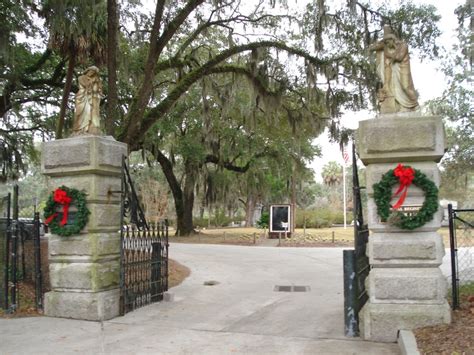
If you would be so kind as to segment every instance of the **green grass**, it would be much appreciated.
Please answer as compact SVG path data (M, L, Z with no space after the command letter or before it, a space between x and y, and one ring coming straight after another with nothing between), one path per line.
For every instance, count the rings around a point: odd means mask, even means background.
M460 286L459 291L460 296L466 296L474 295L474 282L469 282L471 283L464 284Z

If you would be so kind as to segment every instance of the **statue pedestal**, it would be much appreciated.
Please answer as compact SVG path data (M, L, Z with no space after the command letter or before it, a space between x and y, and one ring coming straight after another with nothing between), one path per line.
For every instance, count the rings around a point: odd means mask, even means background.
M80 136L44 143L42 150L42 172L49 177L48 187L52 191L62 185L86 192L88 207L90 211L89 222L80 234L66 237L49 234L49 248L50 278L52 291L45 294L45 315L50 316L99 321L113 318L119 315L120 289L120 204L121 176L122 156L127 154L127 145L106 137L96 136Z
M442 238L437 232L441 225L442 212L440 208L432 220L423 226L412 231L404 230L380 221L373 197L373 184L379 181L384 173L401 163L420 170L439 186L440 175L436 164L444 155L445 141L444 129L441 118L390 114L379 118L360 122L358 133L358 150L362 161L367 167L368 223L371 234L369 238L368 253L371 270L366 282L369 299L359 315L361 336L367 340L385 342L396 342L399 329L412 329L424 326L450 322L451 316L450 309L446 299L447 283L439 267L445 252ZM411 184L404 205L421 206L424 200L424 191Z

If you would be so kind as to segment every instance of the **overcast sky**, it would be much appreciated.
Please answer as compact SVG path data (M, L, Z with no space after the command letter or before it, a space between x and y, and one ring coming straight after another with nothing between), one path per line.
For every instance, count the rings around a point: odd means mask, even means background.
M413 55L411 55L411 65L412 75L415 87L420 94L419 101L421 104L442 94L446 81L444 75L436 69L439 63L426 61L422 63ZM449 48L455 39L455 31L457 24L457 19L454 13L455 8L463 3L465 0L457 0L453 1L443 0L415 0L414 3L422 3L435 5L442 17L439 26L443 33L440 42L444 47ZM321 174L322 168L328 161L336 161L341 164L343 163L342 155L337 144L330 143L326 134L324 134L314 141L322 147L322 157L316 159L312 162L311 166L315 172L315 178L318 183L322 181ZM343 125L348 128L356 129L360 120L370 119L374 118L374 113L366 112L358 112L356 113L347 113L342 119Z

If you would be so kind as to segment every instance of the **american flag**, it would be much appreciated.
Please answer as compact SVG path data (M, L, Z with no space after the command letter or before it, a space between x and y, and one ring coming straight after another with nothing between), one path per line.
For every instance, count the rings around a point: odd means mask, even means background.
M347 165L348 164L350 159L349 154L347 151L346 147L344 147L342 154L344 162Z

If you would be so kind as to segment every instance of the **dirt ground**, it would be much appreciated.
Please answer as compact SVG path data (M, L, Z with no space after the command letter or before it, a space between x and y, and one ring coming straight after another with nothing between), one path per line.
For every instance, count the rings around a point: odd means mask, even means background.
M171 288L179 285L180 284L190 275L191 271L189 268L181 264L174 260L170 259L169 260L169 278L168 282L169 288Z
M474 283L472 288L473 292L469 291L461 295L460 309L452 312L452 323L448 325L441 325L421 328L414 331L418 347L421 354L464 355L470 355L474 354Z
M19 308L16 312L11 314L5 313L5 311L0 308L0 318L12 318L36 316L40 316L44 312L36 310L35 303L35 292L34 285L30 283L20 282L19 285L19 293L20 297ZM169 289L180 284L190 275L191 271L190 269L174 260L169 259Z

